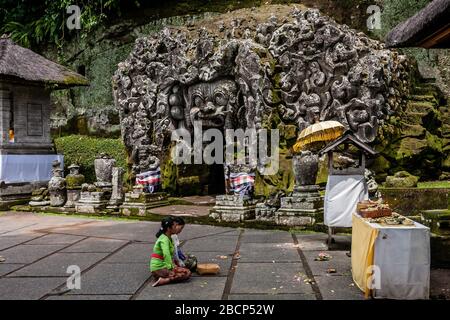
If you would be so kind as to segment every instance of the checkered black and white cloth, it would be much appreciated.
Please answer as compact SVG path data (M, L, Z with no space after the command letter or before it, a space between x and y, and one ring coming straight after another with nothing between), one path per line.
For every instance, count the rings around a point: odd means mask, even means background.
M157 188L161 183L161 175L160 168L156 169L158 170L153 171L149 171L142 173L136 175L136 184L139 184L144 185L147 190L151 193L155 192Z
M240 172L242 173L230 173L230 183L231 191L236 194L243 195L249 194L253 191L255 180L255 174L253 173L244 173Z

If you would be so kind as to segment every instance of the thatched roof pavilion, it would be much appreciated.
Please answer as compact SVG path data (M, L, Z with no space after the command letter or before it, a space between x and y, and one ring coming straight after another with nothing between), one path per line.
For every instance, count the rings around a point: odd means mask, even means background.
M435 48L450 48L450 0L434 0L412 17L395 27L386 37L386 45L389 47L412 47Z
M52 90L68 88L74 86L83 86L88 85L88 80L84 77L27 49L16 44L10 39L4 36L0 40L0 187L0 208L8 208L12 205L29 201L32 190L41 186L46 186L52 175L52 165L54 161L63 162L63 156L57 154L53 144L50 130L51 100L50 95Z
M66 88L72 86L81 86L88 85L88 80L84 77L72 71L67 68L49 60L38 54L28 49L21 47L8 38L4 36L0 38L0 79L20 80L24 81L54 85L54 88Z

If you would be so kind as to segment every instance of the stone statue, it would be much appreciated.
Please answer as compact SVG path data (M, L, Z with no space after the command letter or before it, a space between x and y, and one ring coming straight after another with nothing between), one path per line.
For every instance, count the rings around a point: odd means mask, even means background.
M49 182L48 187L50 198L50 206L55 207L60 207L64 205L66 201L66 180L62 177L63 170L59 168L55 168L53 172L53 176Z
M237 90L237 84L233 81L224 79L209 83L201 83L188 87L185 93L185 99L187 104L186 109L186 115L187 125L189 128L193 128L194 121L201 121L203 128L233 128L232 123L232 115L235 110Z
M80 166L76 164L72 164L69 168L70 173L66 176L67 196L67 201L65 205L66 208L74 208L76 203L80 198L81 188L85 180L85 176L79 173Z
M84 175L80 174L79 169L80 171L80 166L76 164L73 164L68 167L69 171L69 173L66 178L66 182L68 190L69 189L81 189L82 184L86 181Z
M318 155L310 151L301 151L300 155L294 155L293 160L293 165L295 180L295 186L302 186L315 185L318 171Z
M114 167L112 173L112 194L110 199L108 203L108 209L117 209L120 204L122 204L124 198L123 185L123 179L124 169L120 167Z
M116 161L116 160L112 158L108 155L105 153L101 153L94 161L95 172L97 181L95 184L100 187L106 187L111 186L112 174L112 169L114 165L115 167Z
M378 190L378 184L375 180L375 178L374 173L370 170L366 168L365 171L365 179L367 184L369 196L370 199L377 199L381 198L381 194Z
M144 138L141 144L134 147L131 156L131 160L132 158L134 164L132 168L135 174L149 171L153 171L159 168L160 164L159 156L160 150L155 145L151 145L149 138Z

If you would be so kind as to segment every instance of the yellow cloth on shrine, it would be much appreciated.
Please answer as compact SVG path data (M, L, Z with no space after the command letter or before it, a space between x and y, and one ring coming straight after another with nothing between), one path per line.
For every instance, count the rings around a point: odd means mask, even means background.
M378 229L372 227L359 216L353 215L352 218L352 235L351 256L351 260L353 280L361 290L365 293L365 297L368 298L371 290L368 286L368 279L371 275L368 271L368 267L373 265L374 259L374 247L375 241L378 235Z

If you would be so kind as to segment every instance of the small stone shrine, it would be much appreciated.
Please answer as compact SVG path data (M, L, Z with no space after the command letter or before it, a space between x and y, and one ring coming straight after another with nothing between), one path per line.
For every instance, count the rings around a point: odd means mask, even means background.
M75 208L75 203L80 199L81 191L81 187L85 181L85 176L79 173L80 166L76 164L72 164L69 168L70 172L66 177L67 197L67 201L64 207L67 208Z
M80 199L75 204L76 211L82 213L98 213L105 210L112 193L112 176L113 168L117 162L112 158L109 155L102 153L95 159L94 164L97 181L93 184L82 184L81 191Z
M61 207L65 204L67 199L66 186L66 180L63 176L63 170L59 168L53 169L53 176L49 182L48 186L48 190L50 198L50 206L55 207Z
M220 221L235 222L240 222L246 220L251 220L255 218L255 210L257 201L253 198L254 190L255 173L251 165L230 165L226 167L226 194L216 196L216 203L210 214L211 217Z
M301 151L301 154L293 156L293 168L295 179L295 183L293 193L289 196L281 198L281 206L275 215L277 224L284 225L295 225L299 226L312 225L323 218L323 198L319 192L320 187L316 183L318 168L319 156L311 151Z
M82 76L35 53L28 49L19 46L6 36L1 36L0 41L0 186L0 207L6 209L15 204L29 202L33 190L47 185L52 176L50 163L56 159L62 162L63 156L56 154L50 135L50 113L51 109L50 94L52 90L87 85L88 81Z

